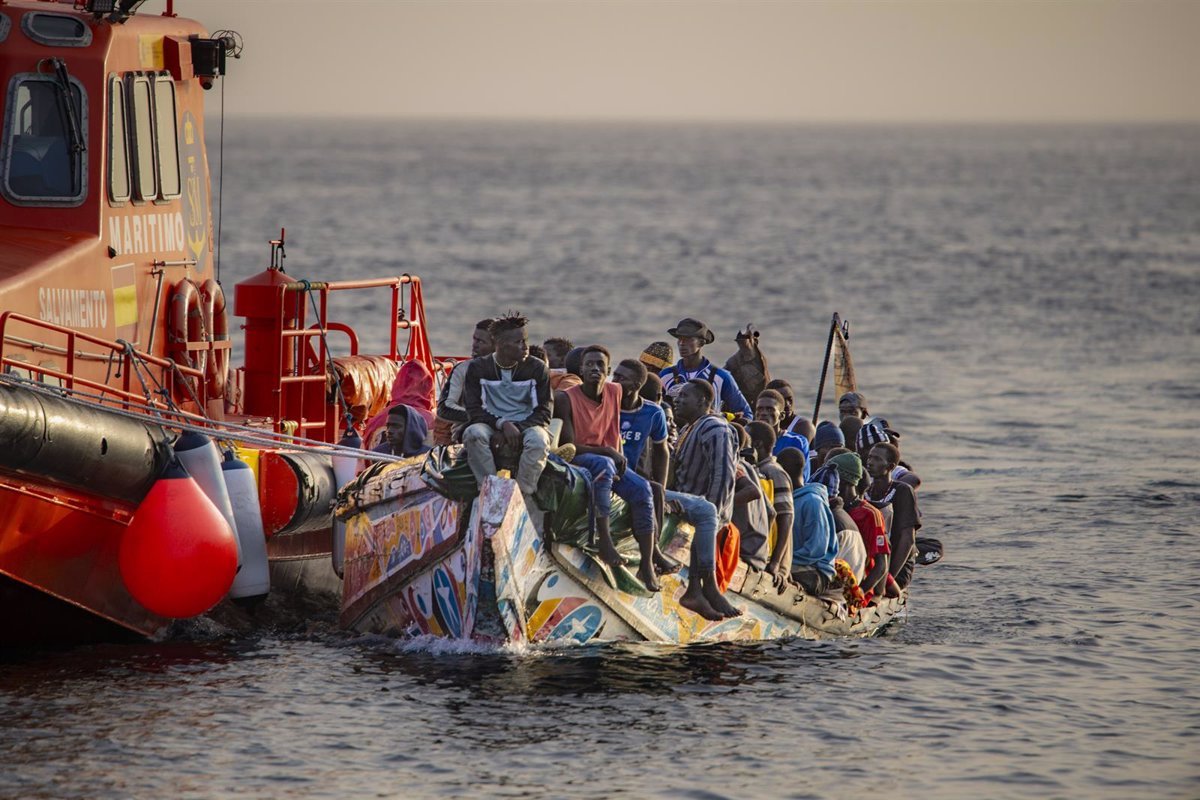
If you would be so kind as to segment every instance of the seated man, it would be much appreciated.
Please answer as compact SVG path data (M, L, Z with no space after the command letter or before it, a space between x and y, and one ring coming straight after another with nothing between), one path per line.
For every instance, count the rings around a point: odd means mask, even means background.
M775 516L770 528L773 544L769 549L766 565L759 568L779 577L786 577L790 569L791 532L793 519L793 485L790 478L772 454L776 438L774 430L766 423L756 421L747 426L760 475L769 486ZM746 536L743 532L743 552L745 548Z
M748 422L753 418L753 412L732 376L725 369L714 366L701 353L703 346L715 342L715 336L703 322L690 318L685 318L675 327L668 330L668 334L676 338L681 358L676 364L659 371L666 395L673 401L688 382L696 379L703 380L712 385L715 393L714 411L727 412Z
M730 523L732 516L736 459L736 446L731 427L723 417L713 412L714 390L706 381L689 381L676 396L675 409L681 428L674 457L673 486L666 494L666 501L695 527L687 589L679 601L681 605L710 620L740 615L744 613L724 598L716 582L716 539L718 528Z
M555 337L545 340L544 345L550 369L550 383L552 392L563 391L574 386L580 385L581 380L578 376L578 371L573 372L566 369L566 361L567 355L576 349L570 340L559 337Z
M593 345L584 348L582 362L582 384L558 393L555 398L555 416L563 421L559 442L576 445L573 463L584 468L592 475L599 557L608 565L617 566L623 563L610 534L611 496L614 492L630 504L633 532L642 553L637 577L651 591L659 591L659 586L654 568L655 520L653 499L648 482L629 467L621 448L620 412L623 389L619 384L608 381L610 355L603 346Z
M909 484L915 491L920 488L922 482L909 463L905 462L902 453L899 462L892 472L892 479ZM900 434L894 430L887 420L878 416L873 416L864 421L864 426L875 425L881 429L885 435L881 440L888 442L900 449Z
M773 452L777 456L783 449L792 448L800 450L805 457L805 462L802 475L803 481L807 481L809 475L808 462L809 442L807 438L799 434L782 431L780 427L784 405L784 398L776 390L766 389L760 394L755 407L755 421L762 422L770 426L777 436Z
M552 398L549 387L548 369L544 362L529 357L526 330L527 319L517 313L495 320L489 330L495 345L493 354L469 361L464 388L465 404L470 423L462 436L471 468L480 486L486 476L498 473L493 450L520 453L516 479L531 508L529 497L534 493L548 454L550 436L547 428L551 415Z
M844 447L845 441L841 429L833 422L827 420L821 422L816 428L811 444L810 463L811 470L815 470L824 464L829 456L830 450L840 447Z
M845 510L843 501L839 493L841 485L840 475L835 465L829 464L813 472L809 483L819 483L825 486L829 497L829 504L834 517L839 546L836 558L847 563L859 585L864 577L867 563L867 556L860 532L852 517Z
M772 389L779 393L783 400L783 408L778 428L780 432L799 433L811 442L812 438L811 422L804 417L796 413L794 391L790 383L783 379L773 379L766 384L766 389Z
M648 370L646 380L639 392L640 398L658 406L663 412L666 420L668 432L668 448L672 448L677 440L677 429L672 406L665 400L661 380L656 373Z
M879 423L866 423L861 428L856 439L856 449L861 460L865 464L871 449L876 445L886 443L890 444L899 451L898 446L894 440L894 432L890 433ZM915 491L921 484L921 478L907 466L899 462L893 469L890 477L894 480L908 485Z
M740 560L760 570L765 570L769 559L769 545L772 523L774 518L773 495L768 498L748 431L734 424L740 438L739 456L736 473L733 520L740 534Z
M856 417L864 421L869 415L866 403L865 395L860 392L854 391L843 393L839 400L839 413L841 417Z
M883 517L879 510L862 500L858 486L863 473L861 461L856 454L847 453L834 456L829 462L838 472L841 479L839 493L846 510L852 519L861 537L866 556L865 574L860 581L860 586L869 599L884 596L890 563L890 546Z
M383 442L373 448L373 452L405 457L420 455L430 450L425 441L428 431L426 420L415 409L403 404L397 404L389 409L386 422L385 435Z
M892 479L890 475L899 462L899 450L889 442L872 446L866 465L871 482L865 494L866 501L881 511L891 511L888 535L891 554L889 572L899 590L907 587L912 579L917 553L915 542L915 533L922 526L915 493L909 485Z
M662 370L671 366L674 361L674 350L669 342L661 341L656 341L647 346L640 355L638 359L647 369L651 374L658 375Z
M453 441L461 441L462 433L468 423L468 418L463 395L466 373L469 360L458 362L451 371L447 379L437 405L437 416L434 426L433 443L439 445L449 444ZM489 329L494 321L490 318L479 321L476 325L472 335L471 354L472 359L490 355L493 351L493 344Z
M836 530L836 523L828 501L828 492L824 485L814 483L802 484L802 473L808 459L796 448L788 448L777 454L778 461L797 487L793 491L794 517L792 531L792 549L791 578L810 595L819 596L829 590L835 575L834 563L840 545Z
M549 367L553 370L564 368L564 361L567 354L574 346L572 342L568 339L560 337L547 338L543 343L543 347L547 355Z
M622 388L620 423L622 447L628 466L649 481L655 505L656 522L660 531L663 519L665 498L664 494L670 459L669 442L670 426L667 420L667 412L659 402L645 396L645 386L652 381L657 382L657 376L649 372L639 360L627 359L619 363L613 372L613 381ZM681 566L666 557L660 552L657 534L654 539L653 555L655 568L660 575L677 571Z
M648 401L642 396L641 391L649 375L644 365L633 359L626 359L619 363L613 372L613 382L621 388L620 425L623 452L631 467L648 479L662 486L666 483L669 464L668 431L666 415L657 403Z

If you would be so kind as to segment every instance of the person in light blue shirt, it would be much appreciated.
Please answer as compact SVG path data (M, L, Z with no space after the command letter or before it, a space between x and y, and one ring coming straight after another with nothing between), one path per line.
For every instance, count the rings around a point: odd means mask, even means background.
M834 562L840 546L835 518L829 504L829 496L826 487L820 483L799 484L802 467L807 463L806 457L796 448L786 448L776 458L797 487L793 491L794 518L792 524L792 580L798 584L810 595L820 596L830 589L835 575Z
M692 318L685 318L667 333L676 338L681 358L675 365L662 369L659 374L667 396L673 401L688 382L697 379L706 381L713 387L715 394L713 410L720 413L727 412L747 423L753 418L753 412L733 377L727 370L717 367L701 355L702 347L715 341L715 336L704 323Z

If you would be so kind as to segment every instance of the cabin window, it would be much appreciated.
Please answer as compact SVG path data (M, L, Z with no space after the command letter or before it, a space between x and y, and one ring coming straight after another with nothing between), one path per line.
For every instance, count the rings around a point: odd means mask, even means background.
M7 37L11 27L11 20L6 16L0 13L0 43L2 43Z
M91 44L92 34L87 25L79 18L61 14L41 12L28 12L22 18L22 28L28 37L39 44L57 47L86 47Z
M124 84L117 78L110 80L109 125L108 131L109 139L109 163L108 172L109 198L114 203L123 203L128 201L131 195L127 137L126 132L126 109Z
M176 106L174 85L168 75L159 75L154 82L156 139L159 169L159 197L164 200L177 198L181 195L178 147Z
M80 205L86 196L87 94L75 78L65 78L65 84L52 74L38 73L22 73L12 77L7 90L3 138L0 148L0 190L7 199L17 205Z
M153 138L154 125L153 121L151 88L149 80L144 77L135 77L130 81L131 97L131 114L130 125L132 136L134 199L140 201L151 201L157 199L157 185L155 165L155 148Z

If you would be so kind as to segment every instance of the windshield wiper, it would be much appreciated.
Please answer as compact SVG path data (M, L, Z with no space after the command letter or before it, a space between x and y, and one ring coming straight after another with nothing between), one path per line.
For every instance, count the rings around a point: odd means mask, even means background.
M89 148L83 141L83 127L79 120L79 113L71 93L71 76L67 72L67 62L61 59L50 59L50 66L54 67L55 86L59 91L59 106L67 126L67 135L71 143L71 194L79 193L79 181L83 178L76 166L83 159L79 156Z

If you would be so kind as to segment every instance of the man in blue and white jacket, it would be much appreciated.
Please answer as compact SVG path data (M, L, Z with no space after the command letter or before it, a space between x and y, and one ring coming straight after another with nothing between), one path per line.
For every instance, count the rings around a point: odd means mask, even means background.
M674 365L666 368L659 373L666 395L673 401L688 382L695 379L703 380L711 384L715 392L714 411L730 413L746 422L753 418L753 412L733 377L727 370L717 367L701 354L702 347L715 341L715 336L704 323L693 318L685 318L666 332L676 338L681 359Z

